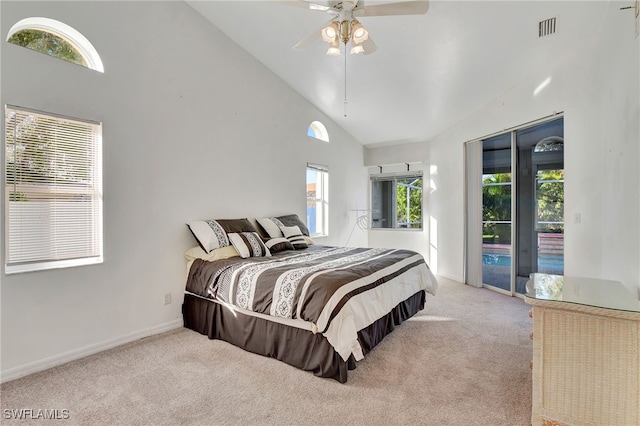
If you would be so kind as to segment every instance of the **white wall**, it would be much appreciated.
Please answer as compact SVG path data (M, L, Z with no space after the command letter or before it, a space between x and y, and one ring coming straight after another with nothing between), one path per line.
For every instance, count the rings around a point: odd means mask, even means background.
M601 151L596 171L602 170L603 174L601 207L602 211L601 235L602 245L601 275L621 281L640 295L640 272L638 260L640 256L640 198L637 191L640 185L640 17L635 19L635 29L632 24L633 11L620 11L621 4L613 1L609 9L610 16L602 30L603 43L597 59L603 82L597 86L600 90L595 94L597 102L593 102L598 108L595 112L594 121L603 123L599 126ZM593 170L584 170L584 177L593 176ZM581 228L579 234L588 236L588 229ZM575 267L583 268L585 262L577 261ZM591 153L590 157L595 157L596 153Z
M463 173L450 173L454 170L462 170L462 144L450 143L448 138L442 145L444 152L434 149L437 142L414 143L370 148L365 148L365 166L419 162L414 168L422 170L424 174L423 214L424 226L422 232L398 230L369 230L369 246L376 247L407 248L417 251L423 255L433 272L454 280L462 281L462 257L457 251L457 241L463 238L462 225L455 227L455 218L462 218L461 213L463 198L459 189L463 184ZM454 141L459 136L449 135ZM448 227L443 231L442 226Z
M305 218L306 206L305 168L307 161L330 166L330 236L322 241L329 244L344 243L355 222L348 210L366 206L367 177L360 144L182 2L42 2L1 2L1 36L4 41L11 25L23 17L42 16L59 20L76 28L96 46L106 69L102 74L1 41L1 102L56 113L103 122L105 261L102 265L2 276L1 293L1 368L3 381L155 332L181 326L181 305L185 279L184 250L196 245L184 222L194 219L227 218L295 213ZM306 137L307 124L316 119L326 124L332 142L328 144ZM355 231L350 245L366 245L367 233ZM170 291L174 303L164 306L162 294Z
M621 281L636 293L640 287L638 261L640 257L640 207L638 166L640 157L639 60L640 47L636 20L634 28L633 14L619 11L620 2L611 2L603 19L602 28L596 28L598 44L583 44L556 61L543 63L532 62L531 79L523 79L521 84L437 137L422 144L429 150L430 167L438 172L432 176L436 189L430 194L428 211L437 222L438 273L461 280L463 276L463 251L464 245L463 222L463 141L470 140L562 111L565 115L565 274ZM551 84L536 96L532 94L535 87L548 76L552 77ZM392 149L404 154L393 161L412 161L411 152L400 146ZM365 153L365 159L380 157L390 148L377 148ZM580 7L598 7L593 2L576 3L576 14ZM573 223L575 213L581 213L581 223Z

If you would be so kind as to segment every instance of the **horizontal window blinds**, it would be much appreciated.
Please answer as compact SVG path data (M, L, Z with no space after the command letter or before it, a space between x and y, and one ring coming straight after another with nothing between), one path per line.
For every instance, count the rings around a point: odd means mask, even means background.
M102 203L101 124L7 106L5 110L5 153L6 261L7 273L58 267L49 263L79 259L91 259L95 261L102 256Z

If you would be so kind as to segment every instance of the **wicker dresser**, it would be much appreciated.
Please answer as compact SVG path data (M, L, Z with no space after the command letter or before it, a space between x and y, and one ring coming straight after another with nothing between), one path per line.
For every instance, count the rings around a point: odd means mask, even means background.
M526 302L532 306L533 327L532 396L532 425L584 425L631 426L640 425L640 302L637 294L633 294L619 282L580 278L574 278L543 274L532 274L527 286Z

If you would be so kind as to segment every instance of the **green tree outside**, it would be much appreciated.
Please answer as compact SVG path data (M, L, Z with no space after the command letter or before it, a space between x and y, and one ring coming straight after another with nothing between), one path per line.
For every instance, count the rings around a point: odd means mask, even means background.
M511 225L502 223L492 223L490 222L511 221L511 173L497 173L483 176L483 241L498 244L510 244L511 240Z
M483 241L498 244L510 244L511 223L491 223L493 222L511 222L511 174L507 173L483 175L483 226ZM542 170L538 172L536 193L537 203L537 218L538 222L536 230L540 232L559 233L564 232L564 169Z
M93 178L90 160L92 154L91 142L93 137L91 128L80 123L65 122L67 129L76 133L70 141L66 132L56 125L56 121L40 115L7 110L5 125L5 139L6 143L5 158L5 180L11 201L28 201L24 193L15 192L14 186L30 185L34 188L51 185L84 188L91 186Z
M62 38L54 34L42 30L26 29L13 34L8 40L8 42L42 53L68 61L77 64L87 67L87 63L77 49L71 44Z
M564 231L563 221L564 221L564 169L558 169L556 170L543 170L538 172L537 179L537 204L538 202L537 215L538 222L537 231L561 233Z
M398 179L396 185L396 202L397 222L400 227L415 228L422 228L422 198L423 178L411 178L409 179Z

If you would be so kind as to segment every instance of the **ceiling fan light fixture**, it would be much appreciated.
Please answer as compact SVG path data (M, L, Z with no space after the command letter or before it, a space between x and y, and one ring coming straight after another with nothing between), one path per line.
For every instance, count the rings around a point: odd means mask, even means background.
M354 43L359 44L365 41L369 38L367 30L363 27L359 21L353 20L351 24L352 40Z
M338 23L334 21L329 24L329 25L322 29L321 33L322 35L323 41L330 43L334 42L336 40L339 30Z
M353 45L350 51L350 55L364 53L364 49L362 45L358 43L357 43Z
M327 51L326 54L330 56L340 56L340 46L338 41L336 37L330 44L330 46Z
M340 27L340 37L343 43L347 44L351 38L351 22L347 20L345 20L340 23L339 29Z

